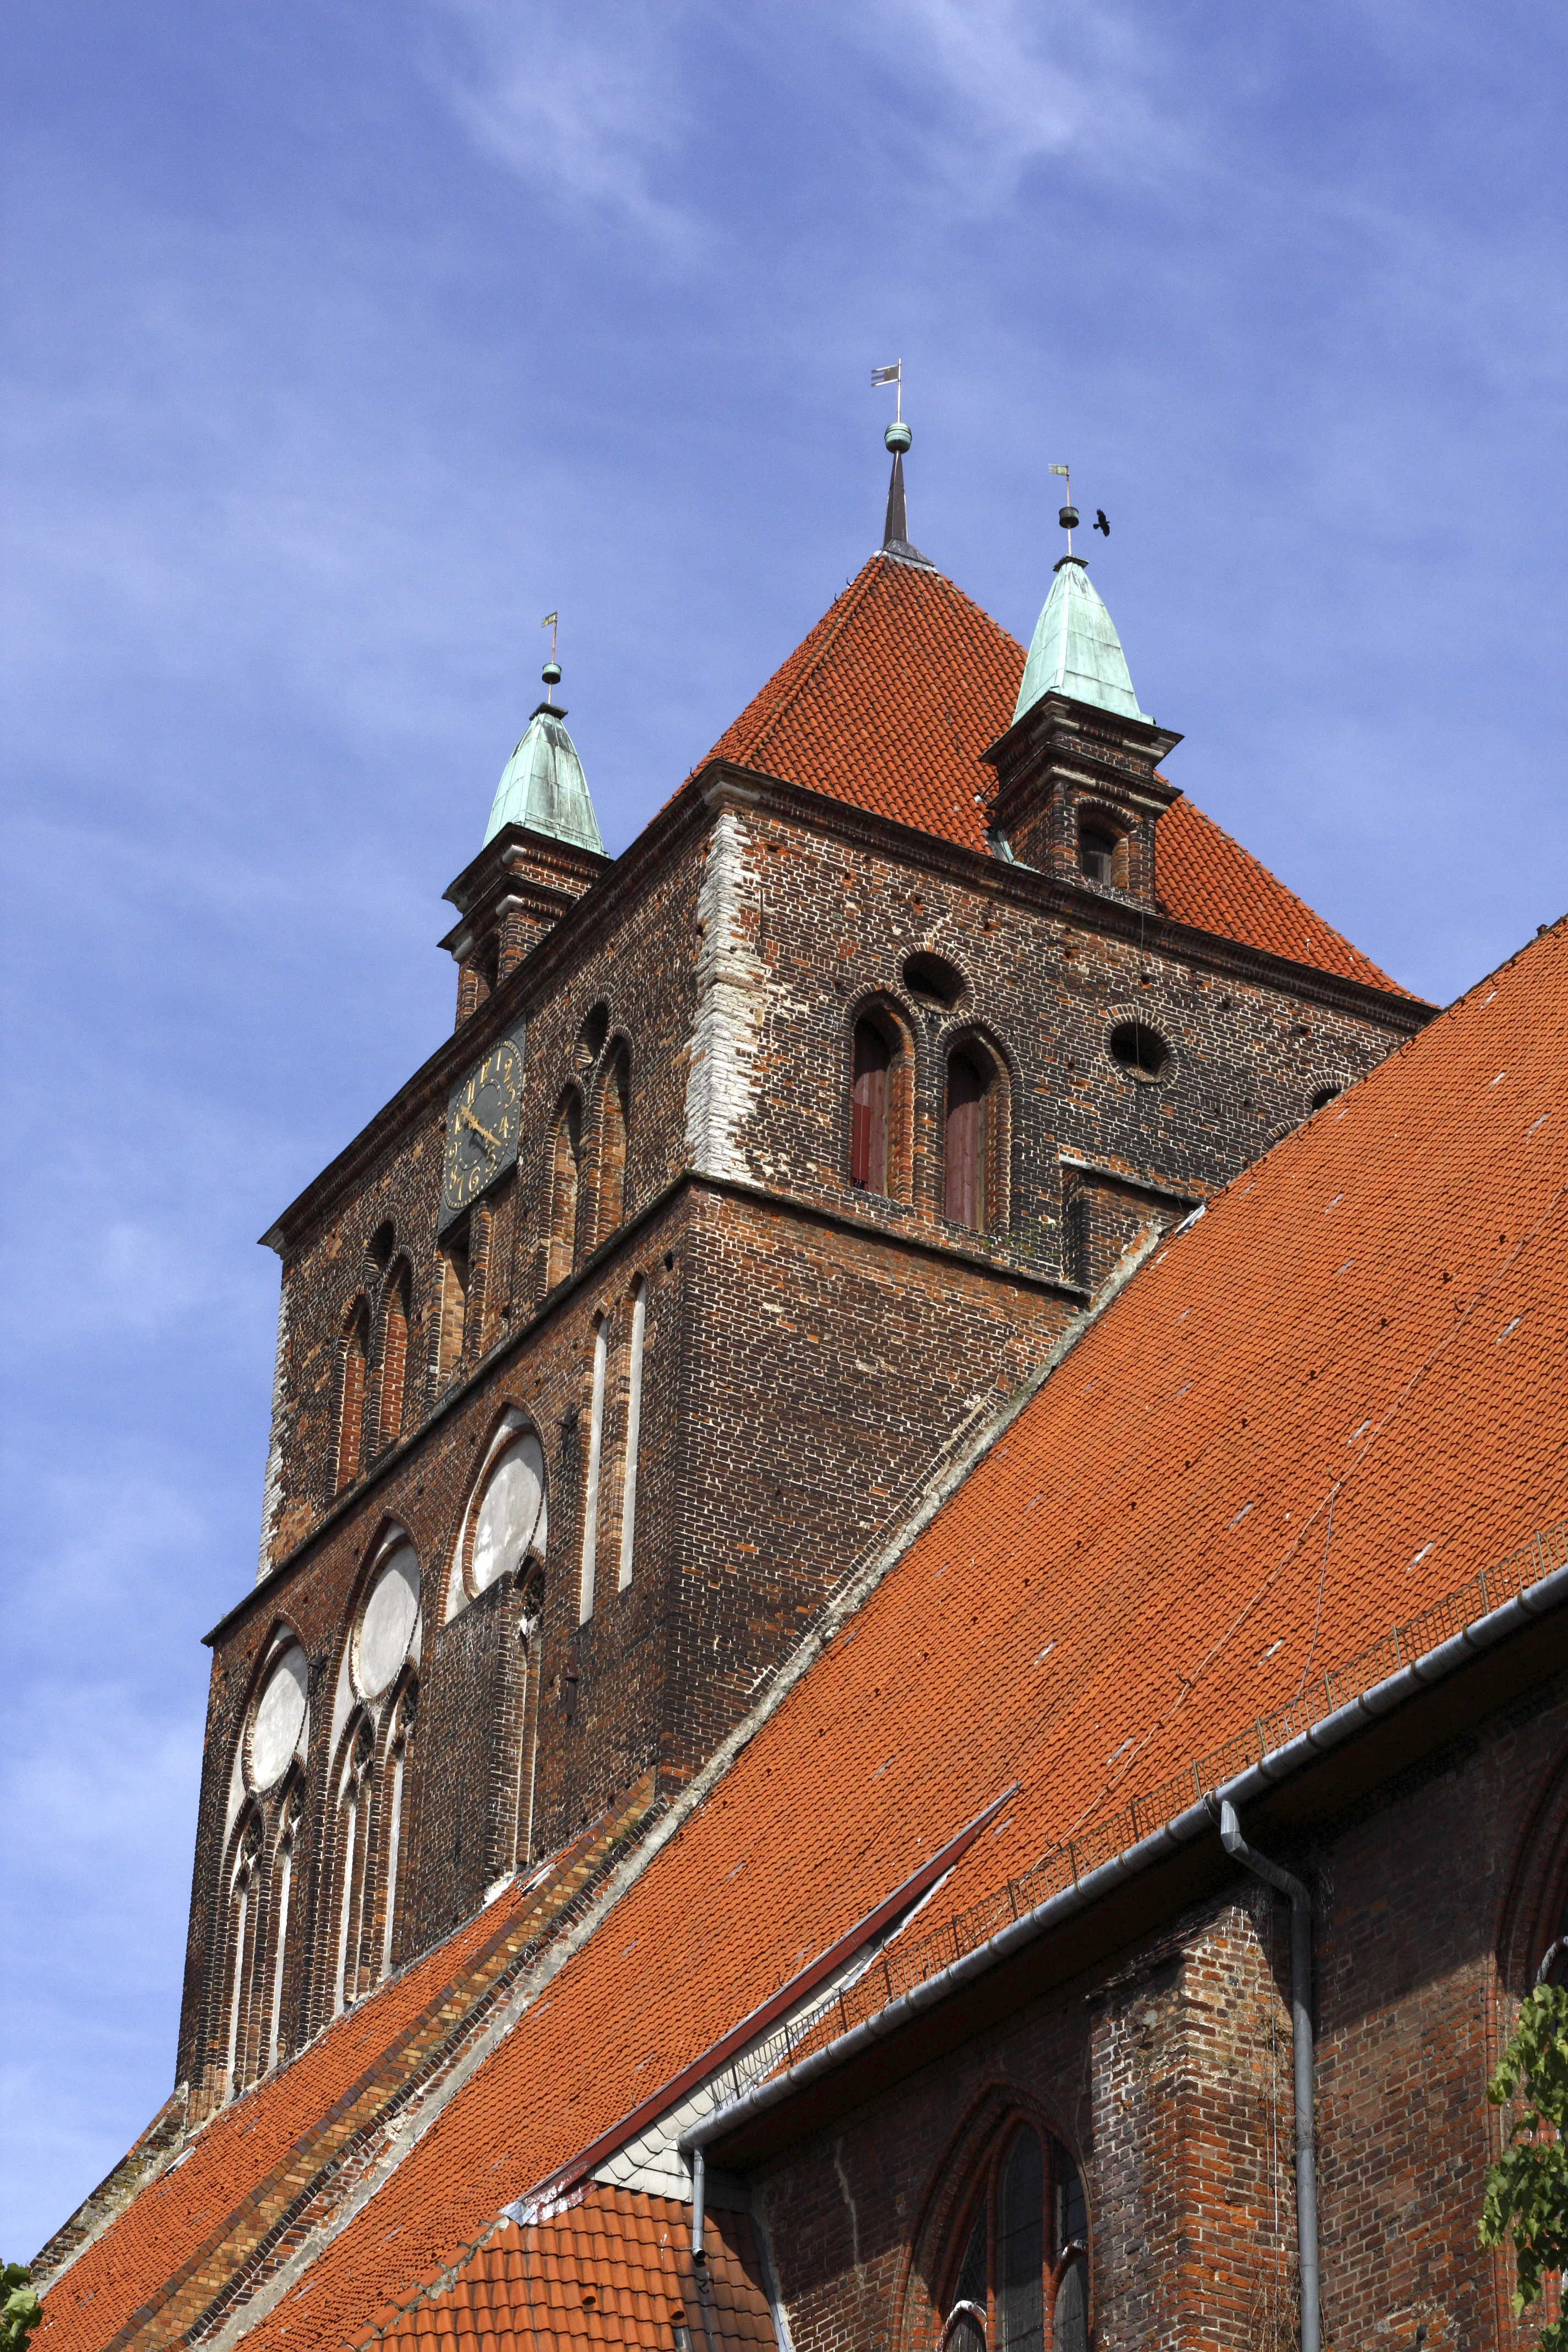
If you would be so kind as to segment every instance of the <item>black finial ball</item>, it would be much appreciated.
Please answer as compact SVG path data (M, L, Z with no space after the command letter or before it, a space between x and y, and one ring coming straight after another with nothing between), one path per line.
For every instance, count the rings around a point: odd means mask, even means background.
M886 429L884 439L886 447L894 454L901 454L909 449L911 444L912 436L909 425L901 420L894 423Z
M1065 530L1070 530L1079 526L1079 515L1077 508L1068 504L1060 509L1058 519L1060 526Z
M542 682L552 688L561 682L563 672L558 663L552 659L545 664L541 673Z

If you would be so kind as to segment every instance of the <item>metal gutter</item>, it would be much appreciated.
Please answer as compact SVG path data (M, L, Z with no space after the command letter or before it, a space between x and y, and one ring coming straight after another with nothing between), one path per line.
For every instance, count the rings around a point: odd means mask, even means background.
M874 2015L687 2130L678 2144L689 2155L766 2114L961 1990L1173 1853L1215 1833L1220 1805L1248 1806L1434 1685L1444 1682L1531 1624L1568 1604L1568 1566L1550 1572L1534 1585L1320 1721L1078 1882L1008 1925L975 1949L904 1993Z

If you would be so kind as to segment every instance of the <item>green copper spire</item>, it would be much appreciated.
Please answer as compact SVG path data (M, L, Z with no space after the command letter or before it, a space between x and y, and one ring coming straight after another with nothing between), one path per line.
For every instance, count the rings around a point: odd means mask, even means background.
M1055 581L1034 633L1014 716L1015 722L1047 694L1055 691L1125 717L1145 720L1149 718L1139 707L1122 647L1109 611L1088 578L1085 561L1069 553L1057 562Z
M512 823L602 855L605 849L580 758L564 724L565 709L552 703L553 689L563 677L554 648L557 615L552 613L542 622L552 633L552 653L541 675L547 689L547 700L537 708L504 770L493 801L484 838L487 845L506 824Z

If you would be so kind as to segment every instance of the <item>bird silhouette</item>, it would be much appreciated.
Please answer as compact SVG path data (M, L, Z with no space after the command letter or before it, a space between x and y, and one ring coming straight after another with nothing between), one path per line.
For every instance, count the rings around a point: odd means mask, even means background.
M1092 527L1101 532L1109 539L1110 533L1110 527L1104 510L1096 509L1096 521Z

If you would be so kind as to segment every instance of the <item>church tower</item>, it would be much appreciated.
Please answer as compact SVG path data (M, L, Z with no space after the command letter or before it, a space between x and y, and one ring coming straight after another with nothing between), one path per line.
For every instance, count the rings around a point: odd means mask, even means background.
M283 1265L278 1370L260 1577L209 1636L215 1654L179 2065L196 2115L242 2090L373 1986L477 1915L497 1885L554 1857L590 1872L642 1834L716 1750L843 1580L1089 1308L1130 1248L1188 1213L1321 1097L1367 1070L1428 1014L1197 811L1159 767L1180 740L1141 709L1116 632L1079 557L1063 559L1027 654L909 541L899 423L883 544L707 756L618 856L605 853L582 761L550 688L506 766L478 855L451 886L458 1026L266 1235Z

